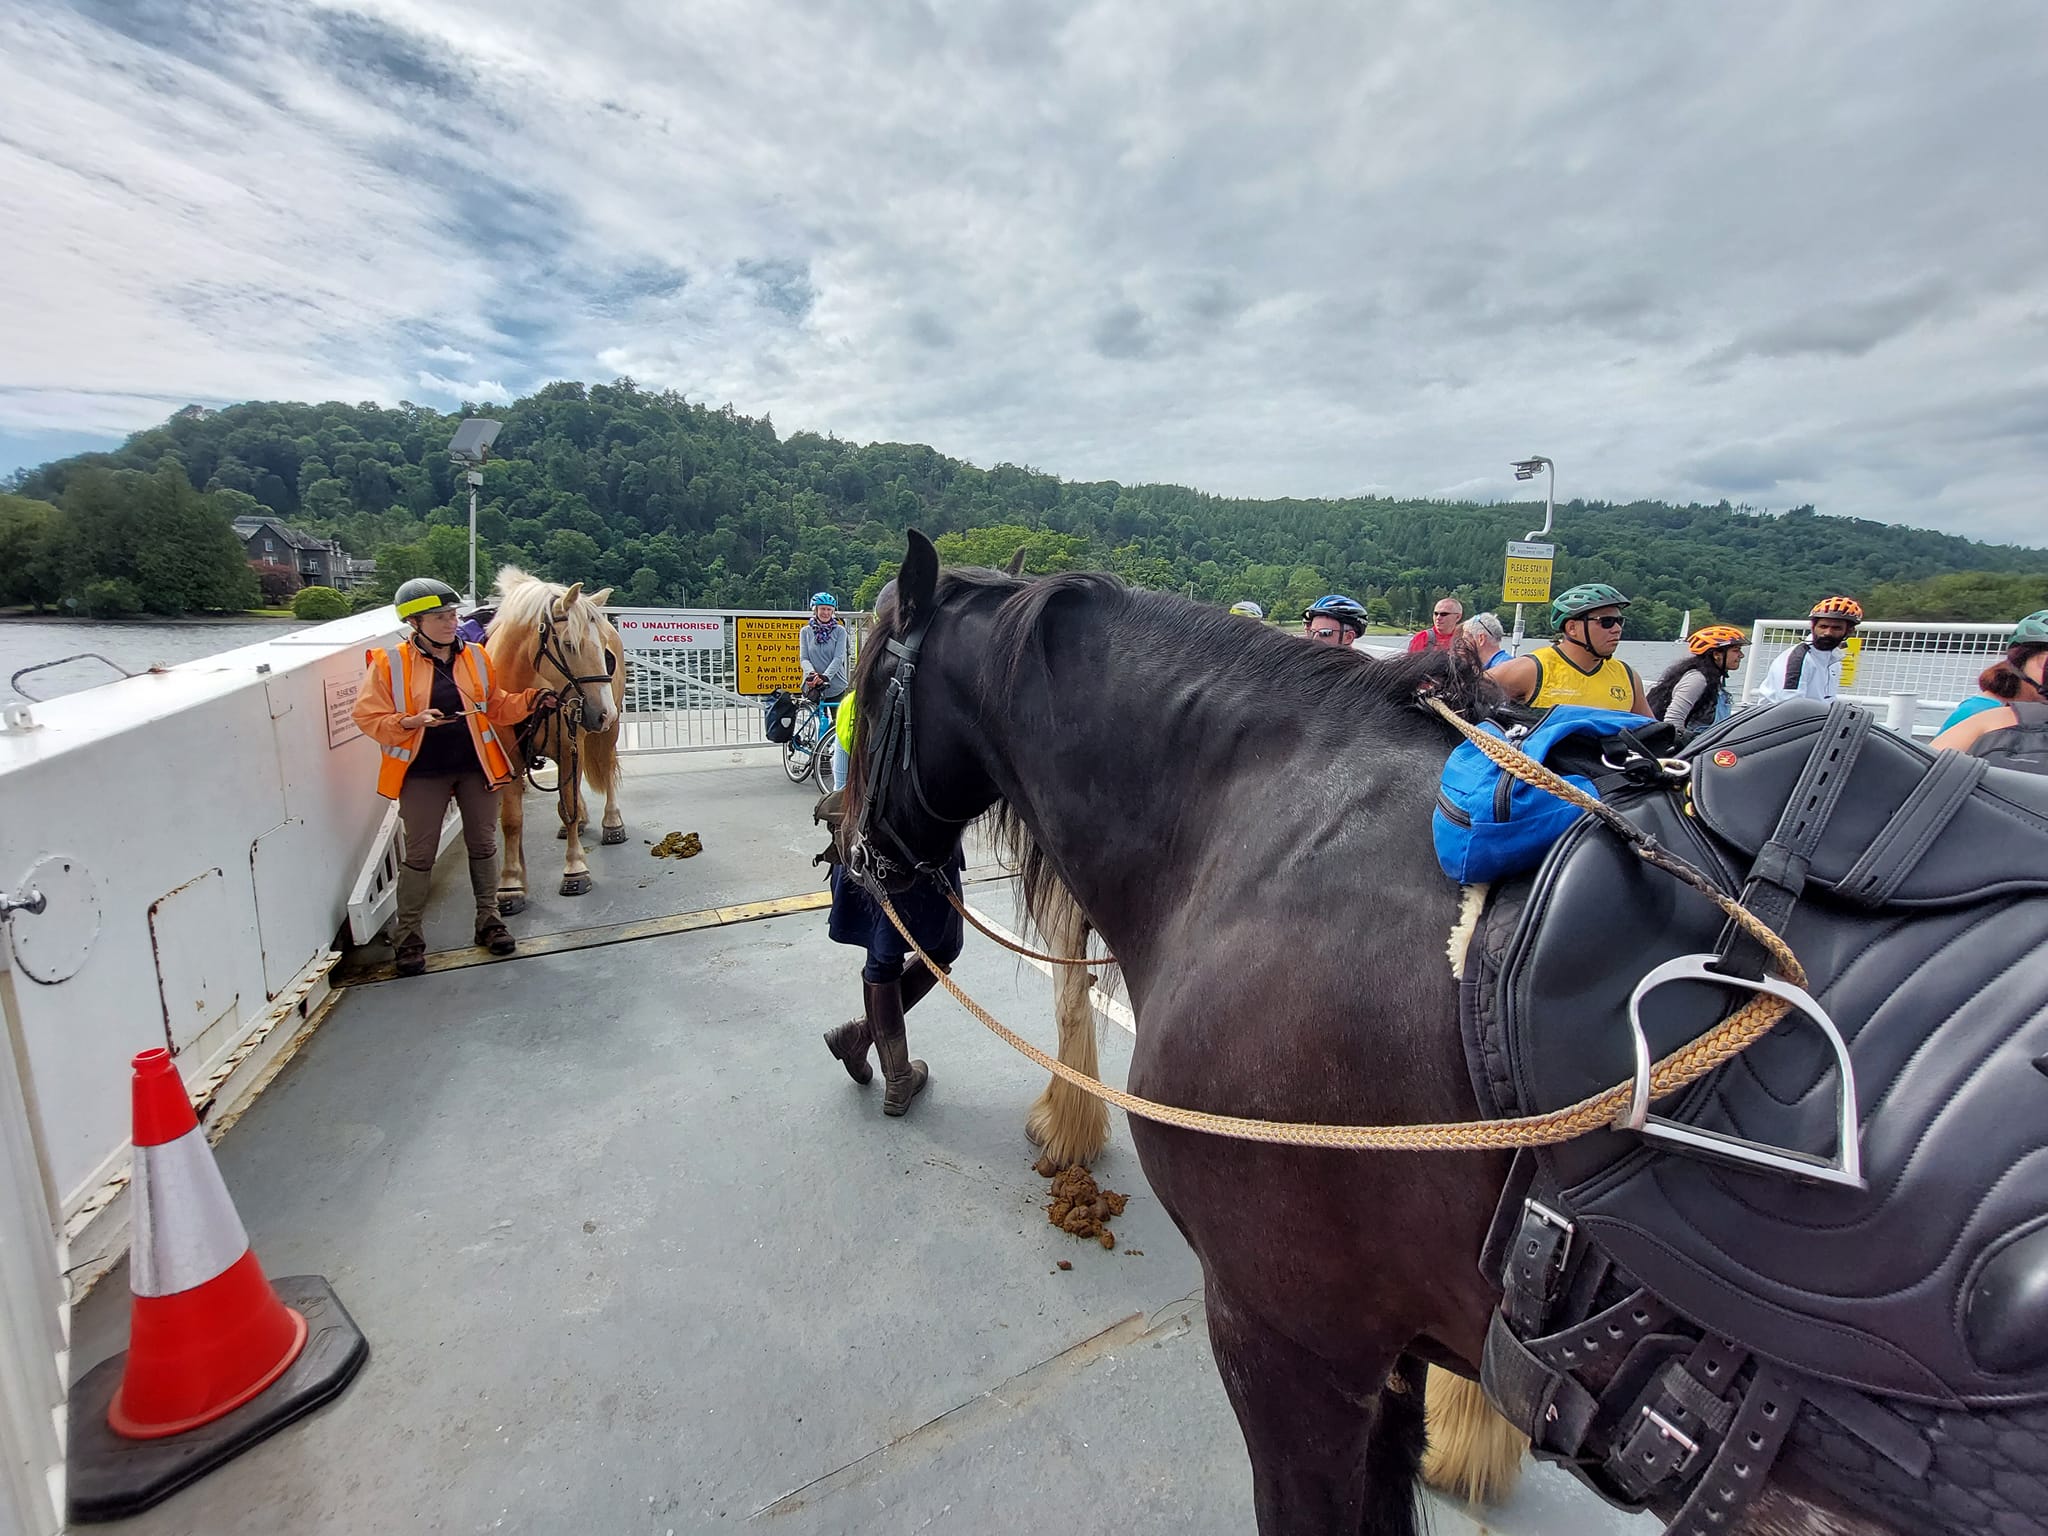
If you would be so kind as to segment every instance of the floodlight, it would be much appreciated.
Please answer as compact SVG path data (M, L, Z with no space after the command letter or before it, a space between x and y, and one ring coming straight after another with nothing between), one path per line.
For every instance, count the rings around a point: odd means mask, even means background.
M450 458L459 462L480 463L486 459L489 449L502 429L502 423L490 419L471 418L463 421L458 428L449 448Z

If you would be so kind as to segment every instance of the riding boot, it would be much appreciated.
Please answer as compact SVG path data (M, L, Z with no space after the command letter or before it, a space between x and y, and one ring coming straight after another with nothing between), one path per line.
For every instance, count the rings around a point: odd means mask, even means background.
M499 858L494 854L486 858L469 860L469 869L476 909L475 942L495 955L506 956L516 952L516 941L502 920L497 901Z
M419 869L400 863L396 888L396 914L392 925L397 973L402 976L415 976L424 972L426 952L422 929L424 913L430 896L432 869Z
M864 986L867 1019L883 1069L886 1088L883 1109L885 1114L896 1118L905 1114L912 1099L925 1087L929 1075L924 1061L910 1059L904 1020L902 984L899 980L880 984L868 983Z
M872 1080L873 1072L867 1058L873 1039L872 1032L866 1018L852 1020L826 1032L823 1037L829 1051L843 1066L857 1084L865 1085Z
M872 1080L873 1073L866 1056L874 1041L873 1032L866 1018L852 1020L825 1033L823 1037L830 1053L843 1064L855 1082L864 1085ZM936 976L918 959L912 958L899 983L903 1012L907 1012L935 986Z

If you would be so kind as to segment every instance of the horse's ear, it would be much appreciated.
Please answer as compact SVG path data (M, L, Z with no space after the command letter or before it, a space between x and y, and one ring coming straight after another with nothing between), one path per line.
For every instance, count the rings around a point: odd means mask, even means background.
M614 590L611 586L588 595L588 602L601 609L607 606Z
M557 618L565 619L581 593L581 582L579 581L570 586L552 605L553 612Z
M897 576L897 599L899 610L905 614L925 610L935 597L939 563L935 548L928 538L914 528L908 531L906 556Z
M1027 549L1020 545L1005 568L1005 574L1012 577L1017 577L1022 574L1026 558Z

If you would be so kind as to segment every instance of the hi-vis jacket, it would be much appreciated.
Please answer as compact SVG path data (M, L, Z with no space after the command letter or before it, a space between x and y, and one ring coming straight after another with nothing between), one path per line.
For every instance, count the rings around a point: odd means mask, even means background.
M405 730L399 719L431 707L432 662L408 641L366 652L367 669L352 711L355 722L382 750L377 789L380 795L396 800L408 769L429 726ZM489 661L483 646L464 644L453 660L452 674L464 702L464 718L484 771L493 788L512 780L516 771L508 749L513 727L531 714L539 689L508 692L493 686Z

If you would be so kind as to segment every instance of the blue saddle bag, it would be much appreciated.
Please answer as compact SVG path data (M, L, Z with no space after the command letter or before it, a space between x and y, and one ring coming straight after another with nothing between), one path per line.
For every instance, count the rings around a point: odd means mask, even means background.
M1577 807L1505 772L1468 740L1455 749L1444 767L1432 820L1434 847L1445 874L1459 883L1487 882L1534 868L1582 813ZM1640 761L1671 733L1640 714L1556 705L1530 727L1506 731L1489 720L1478 728L1512 744L1591 796L1601 793L1594 774L1607 781L1630 759Z

